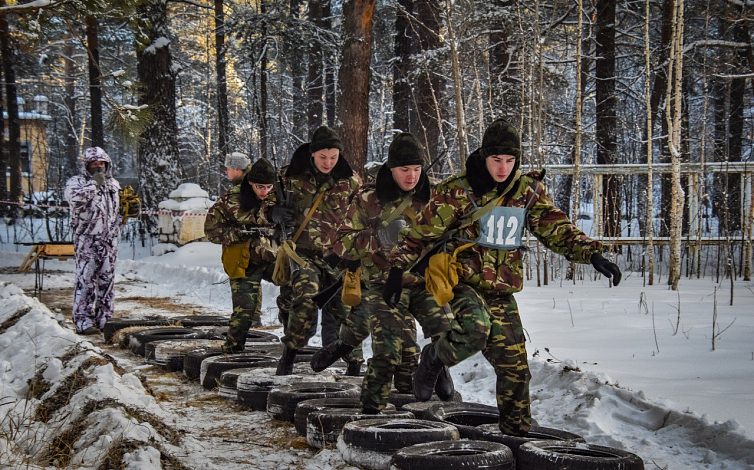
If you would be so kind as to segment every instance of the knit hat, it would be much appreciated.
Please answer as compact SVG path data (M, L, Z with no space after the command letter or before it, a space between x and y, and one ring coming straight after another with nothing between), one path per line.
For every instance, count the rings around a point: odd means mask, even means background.
M481 155L485 158L494 155L512 155L519 159L521 155L520 137L518 131L513 125L502 119L497 119L486 129L482 140Z
M309 148L311 153L314 153L319 150L330 148L336 148L342 152L343 152L343 145L339 137L335 131L327 126L321 126L313 132Z
M276 172L274 167L266 158L259 158L252 166L249 173L249 180L251 183L266 184L274 184L276 181Z
M226 168L244 169L250 164L250 160L246 154L238 152L234 152L226 156L225 163Z
M388 168L392 168L411 165L424 165L424 149L416 138L410 133L401 133L396 136L389 147L387 163Z

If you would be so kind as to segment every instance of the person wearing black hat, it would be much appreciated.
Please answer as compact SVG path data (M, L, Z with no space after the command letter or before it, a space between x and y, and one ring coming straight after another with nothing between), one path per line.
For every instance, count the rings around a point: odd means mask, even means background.
M451 367L481 350L494 369L497 377L496 388L500 431L510 435L525 435L531 427L529 388L530 373L528 367L523 328L514 296L523 286L523 228L527 229L549 249L577 263L590 263L617 286L622 275L618 267L600 254L607 249L600 242L592 240L569 220L566 214L554 206L542 183L543 172L521 173L521 145L517 128L503 120L496 120L485 130L481 147L467 158L465 171L443 181L419 216L419 221L404 233L403 242L394 248L388 256L388 266L392 266L386 280L383 296L388 305L399 303L409 269L426 249L440 252L430 258L425 274L436 301L449 307L453 316L450 329L422 350L419 364L413 377L413 390L419 400L428 400L444 367Z
M280 316L284 326L284 351L279 361L277 375L291 375L294 361L298 350L306 345L316 332L318 309L313 297L324 287L333 284L340 273L336 261L325 257L335 236L337 226L341 223L351 198L361 184L360 178L354 173L344 155L342 142L334 130L326 126L321 126L312 133L311 141L300 146L294 153L290 163L284 172L285 192L290 195L286 205L294 211L292 225L296 229L290 241L295 245L296 260L291 258L290 277L283 282L278 300ZM338 327L348 312L339 299L334 299L322 308L322 344L328 344L336 339ZM348 374L358 375L363 359L359 348L347 356ZM278 205L269 212L273 221L278 221L284 207Z
M268 212L276 203L274 189L276 181L276 171L268 160L259 158L243 175L239 184L235 185L209 209L205 222L204 230L208 240L214 243L222 244L222 260L224 268L230 279L233 310L229 324L229 329L223 351L227 353L241 352L244 348L249 327L261 325L261 279L271 281L278 246L275 227L268 219Z
M401 133L395 137L389 148L387 161L378 171L375 183L364 186L353 199L337 232L337 239L332 248L333 254L344 260L343 264L352 272L359 270L363 287L360 303L353 308L340 328L338 340L326 346L312 357L312 370L321 371L351 351L371 334L373 355L369 361L362 387L361 402L364 413L375 414L385 408L389 397L391 380L399 393L412 393L411 376L418 363L418 347L414 314L419 318L426 337L433 336L449 329L449 319L427 293L420 276L413 276L404 289L399 304L393 309L381 298L386 275L390 265L386 256L400 240L402 231L415 222L418 213L430 199L430 182L423 169L426 163L424 149L411 133ZM446 401L453 396L453 385L449 374L442 377L447 380L439 381L438 396Z

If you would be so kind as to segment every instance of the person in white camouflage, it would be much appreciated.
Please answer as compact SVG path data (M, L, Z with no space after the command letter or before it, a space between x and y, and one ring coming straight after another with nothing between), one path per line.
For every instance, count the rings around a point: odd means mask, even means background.
M64 194L71 211L71 225L75 250L75 258L76 278L73 307L73 319L77 333L85 335L99 334L113 313L114 287L114 274L120 231L119 198L120 184L112 177L112 162L107 153L99 146L85 149L81 174L74 176L67 181Z

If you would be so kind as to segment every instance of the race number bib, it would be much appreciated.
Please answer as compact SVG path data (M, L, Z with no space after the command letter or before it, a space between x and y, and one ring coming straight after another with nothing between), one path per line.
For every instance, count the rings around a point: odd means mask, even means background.
M502 207L495 207L487 214L479 220L480 228L480 235L476 243L484 246L497 249L508 250L518 249L522 246L523 230L525 223L526 210L522 208Z

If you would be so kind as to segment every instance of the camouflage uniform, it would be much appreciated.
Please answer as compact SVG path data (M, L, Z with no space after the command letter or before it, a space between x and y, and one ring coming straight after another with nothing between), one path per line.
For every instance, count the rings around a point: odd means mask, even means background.
M392 219L403 217L410 226L415 223L417 215L429 198L430 185L427 176L423 175L413 192L402 192L395 183L386 164L378 172L376 185L366 186L359 191L349 207L342 225L338 228L338 240L334 243L332 251L341 258L361 261L362 273L361 279L366 286L362 293L362 302L352 309L339 331L341 342L353 347L358 346L371 333L373 356L369 361L362 388L361 401L365 408L380 410L385 407L390 391L392 378L397 391L411 394L411 375L417 366L419 350L416 340L416 326L412 313L420 319L426 336L432 336L448 329L450 319L444 316L442 311L427 292L420 277L412 275L405 276L406 288L402 291L401 301L394 310L381 298L386 275L390 267L387 256L392 246L383 246L378 236L378 229Z
M102 329L113 313L114 285L114 275L120 232L119 193L120 185L112 176L112 164L109 156L100 147L92 147L85 150L82 173L67 180L64 194L71 210L71 226L75 248L76 285L74 290L73 319L77 331L82 332L92 327ZM101 161L106 163L104 183L97 185L86 167L87 163Z
M307 345L309 340L316 332L318 308L313 299L320 289L332 285L340 273L323 259L326 250L334 239L337 226L341 223L351 197L361 184L360 178L354 174L344 157L340 156L336 165L329 174L321 174L313 164L309 144L304 144L295 151L290 164L285 170L284 183L289 200L288 205L294 208L297 214L296 227L301 225L307 212L320 192L324 192L324 196L312 217L306 225L296 243L296 252L306 263L292 270L290 285L281 289L278 304L284 324L284 334L282 341L287 348L297 350ZM343 321L348 311L336 297L323 308L323 316L331 314L338 328ZM346 358L350 362L364 362L360 348Z
M527 432L531 425L529 387L530 373L528 367L523 329L513 294L523 288L522 249L502 250L476 244L457 255L460 264L459 279L450 306L455 316L450 331L435 343L436 356L447 366L455 365L481 350L496 372L497 401L500 412L500 427L503 432L519 435ZM525 227L546 247L574 262L588 263L592 254L604 252L604 246L592 240L568 220L565 213L555 207L535 172L523 176L517 171L506 184L481 189L473 184L482 172L489 177L482 155L477 150L467 160L467 170L442 182L420 216L418 223L409 230L402 245L395 248L388 259L399 268L408 268L418 257L422 250L450 230L461 228L446 244L445 250L451 252L466 241L479 239L480 223L466 223L468 215L503 194L504 198L499 206L524 208L531 197L533 204L525 215Z
M228 352L243 350L249 328L261 324L261 280L271 281L277 247L277 242L268 234L251 234L242 232L256 227L274 231L274 226L270 224L266 218L266 210L276 203L273 193L262 201L255 199L258 203L248 211L241 209L241 193L242 185L250 186L246 179L235 185L210 208L206 217L204 229L207 239L214 243L222 244L224 253L234 245L249 242L250 256L244 277L230 277L233 309L229 325L228 337L225 348Z

